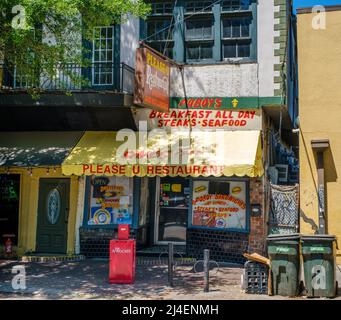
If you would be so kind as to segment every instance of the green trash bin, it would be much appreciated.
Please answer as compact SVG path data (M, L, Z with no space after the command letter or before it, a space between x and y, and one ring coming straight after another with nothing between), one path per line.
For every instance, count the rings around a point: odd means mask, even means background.
M329 235L317 235L302 236L301 240L302 246L302 254L304 267L305 289L306 287L308 297L325 297L332 298L337 295L336 268L336 237Z
M300 236L299 234L283 235L274 234L267 237L268 247L268 254L270 259L270 263L272 280L272 294L277 295L293 297L298 295L299 287L300 255L299 257Z

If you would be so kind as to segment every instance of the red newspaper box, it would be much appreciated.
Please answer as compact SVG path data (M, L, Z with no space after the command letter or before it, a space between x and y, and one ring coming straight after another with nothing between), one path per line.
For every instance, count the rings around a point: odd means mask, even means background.
M136 244L135 240L110 240L110 251L109 274L109 283L114 284L130 284L134 282L135 278L135 262Z
M119 224L118 227L118 239L121 240L128 240L130 235L130 225L128 224Z

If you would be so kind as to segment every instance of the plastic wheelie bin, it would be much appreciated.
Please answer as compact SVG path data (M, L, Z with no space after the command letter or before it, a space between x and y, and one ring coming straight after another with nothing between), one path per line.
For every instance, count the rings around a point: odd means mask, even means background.
M305 285L308 297L326 297L331 298L335 297L337 293L336 270L336 237L331 235L323 235L320 234L316 235L312 235L302 236L301 238Z
M292 297L298 295L299 287L300 255L299 257L300 236L299 234L283 235L274 234L276 235L269 235L267 239L268 247L268 254L270 259L270 263L272 282L272 293L275 295L288 296Z

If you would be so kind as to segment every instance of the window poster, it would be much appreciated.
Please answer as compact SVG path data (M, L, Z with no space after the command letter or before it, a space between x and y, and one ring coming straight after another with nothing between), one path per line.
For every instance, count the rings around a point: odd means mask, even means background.
M99 225L122 224L132 224L133 202L133 179L126 177L93 177L91 181L90 208L90 216L88 221L88 225Z
M246 229L246 182L240 181L223 181L195 180L193 183L192 218L192 226L223 229Z

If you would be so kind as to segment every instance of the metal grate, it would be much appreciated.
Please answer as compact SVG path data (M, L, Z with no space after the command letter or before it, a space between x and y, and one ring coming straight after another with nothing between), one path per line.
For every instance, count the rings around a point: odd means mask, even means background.
M292 186L286 186L270 184L270 217L269 221L270 229L270 234L292 234L298 232L298 189L298 185Z

